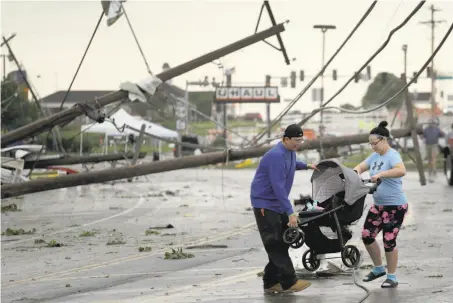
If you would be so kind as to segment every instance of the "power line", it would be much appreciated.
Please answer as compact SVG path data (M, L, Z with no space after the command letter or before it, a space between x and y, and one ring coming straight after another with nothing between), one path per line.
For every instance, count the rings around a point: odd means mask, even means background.
M139 42L134 30L129 19L129 18L123 5L121 1L120 3L121 7L122 8L127 21L130 29L138 47L148 71L149 74L152 75L150 68L144 53Z
M74 82L77 76L85 57L88 51L101 22L102 19L104 15L103 9L99 18L93 33L87 46L80 62L75 74L74 75L69 87L61 103L60 108L60 112L62 109L63 105L66 100ZM49 130L46 137L44 138L41 149L40 150L35 163L31 169L29 173L29 177L30 176L39 160L41 156L45 146L47 145L47 139L49 136L50 132L54 130L54 126L52 126ZM66 153L62 145L63 152L65 152Z
M362 111L354 111L348 110L338 107L324 107L320 110L336 109L340 111L345 113L360 114L368 113L374 111L383 107L394 100L397 96L403 92L413 83L414 83L419 76L426 68L433 59L445 42L453 29L453 22L449 29L437 47L433 52L433 53L412 79L393 96L389 99L380 105L370 109ZM318 109L313 111L320 111Z
M405 20L392 30L389 34L386 41L382 44L380 48L368 59L356 73L360 73L389 43L393 35L403 27L420 9L424 5L425 1L421 1L414 9L405 19ZM326 105L330 103L335 98L350 84L350 82L354 80L355 75L349 79L330 99L323 104L321 108L312 112L309 116L305 118L297 125L302 126L318 112L324 109ZM416 78L410 81L412 83ZM353 110L352 113L356 113ZM368 112L370 111L365 111Z
M320 75L324 73L326 69L350 39L357 30L372 11L377 3L377 1L374 1L353 29L339 48L335 52L332 56L318 73L302 91L296 97L274 120L268 127L263 129L255 138L256 142L257 142L263 137L265 133L269 131L279 122L280 122L283 117L308 90L317 79Z
M104 12L103 9L99 18L96 26L88 44L83 55L75 74L74 75L69 87L62 101L60 106L60 110L62 110L64 102L65 102L70 91L75 80L83 62L86 55L88 51L101 22L104 15Z

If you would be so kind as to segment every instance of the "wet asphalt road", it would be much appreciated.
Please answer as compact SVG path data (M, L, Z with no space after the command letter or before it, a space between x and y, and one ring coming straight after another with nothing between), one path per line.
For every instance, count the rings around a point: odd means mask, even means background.
M252 212L247 210L250 179L254 176L252 170L211 170L193 169L153 175L129 183L103 184L45 192L14 200L22 211L2 213L2 232L9 228L37 229L34 235L2 236L2 302L254 302L359 302L366 293L353 284L352 273L341 273L329 278L310 277L313 286L298 294L265 296L262 291L261 278L257 276L267 261L256 229ZM453 286L453 188L448 187L440 174L436 183L420 187L417 173L411 171L405 178L405 188L410 201L410 209L398 242L400 249L400 266L397 272L400 283L399 289L390 290L380 289L380 280L364 284L371 291L367 302L452 302ZM164 260L164 253L173 248L195 245L216 244L227 245L227 248L207 248L183 249L195 257L181 260ZM291 196L294 200L300 194L310 194L309 172L297 172ZM353 227L354 237L350 242L365 250L358 237L363 218ZM152 226L170 224L175 228L159 230L159 234L145 235L145 230ZM358 280L366 274L371 261L365 252L362 268L357 272ZM291 252L295 266L301 270L300 257L306 246ZM35 239L54 240L64 245L60 247L47 247L43 244L35 244ZM139 245L152 247L152 252L138 252ZM80 237L83 231L95 231L93 237ZM121 240L124 244L106 245L111 240ZM333 259L334 264L341 266L341 259Z

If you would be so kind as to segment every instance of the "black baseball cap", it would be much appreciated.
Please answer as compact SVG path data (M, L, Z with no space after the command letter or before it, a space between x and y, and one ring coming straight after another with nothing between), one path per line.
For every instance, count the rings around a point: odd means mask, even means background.
M283 136L286 137L290 138L297 137L303 137L303 131L301 127L299 125L295 124L291 124L285 129L284 134Z

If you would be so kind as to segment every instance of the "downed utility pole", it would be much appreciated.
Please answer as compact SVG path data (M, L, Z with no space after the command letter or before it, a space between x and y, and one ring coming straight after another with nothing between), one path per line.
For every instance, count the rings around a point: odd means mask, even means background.
M112 103L123 100L128 98L128 92L124 90L120 90L103 96L96 100L92 100L83 104L79 104L69 109L64 110L14 130L2 135L1 140L1 146L3 147L22 139L36 135L51 128L56 125L61 125L70 122L75 118L86 113L89 107L96 108L103 107ZM166 81L181 75L222 57L282 32L285 30L283 22L266 30L257 33L219 49L177 66L164 71L156 75L162 82Z
M264 146L266 147L252 148L241 150L226 150L223 152L206 153L206 154L161 161L138 165L134 167L128 167L109 169L81 174L69 175L57 177L50 179L41 179L15 184L6 184L1 187L1 199L61 188L105 182L169 171L215 164L225 162L260 157L264 155L273 146ZM357 134L349 136L325 138L321 140L313 140L304 142L299 150L320 149L321 143L324 148L366 143L370 134ZM397 129L391 131L393 138L407 137L411 135L411 129ZM421 134L421 128L417 128L417 132Z
M115 161L131 159L134 157L132 151L127 153L121 154L98 155L80 156L74 156L58 158L50 159L29 160L24 163L24 169L39 168L46 168L50 166L56 166L69 165L80 164L95 163ZM145 151L139 154L140 159L144 158L146 155Z
M211 146L195 144L183 142L166 138L149 133L145 131L144 130L144 134L148 136L159 140L164 142L171 143L175 144L177 146L186 147L190 148L195 149L214 151L224 150L224 148ZM140 130L126 124L123 126L140 134Z

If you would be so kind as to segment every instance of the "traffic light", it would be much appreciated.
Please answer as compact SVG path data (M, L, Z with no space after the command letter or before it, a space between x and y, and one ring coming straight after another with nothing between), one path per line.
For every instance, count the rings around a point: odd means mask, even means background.
M413 83L417 83L418 76L417 78L417 72L413 72L413 78L415 79Z
M287 77L281 77L281 87L287 87Z
M354 76L354 82L357 83L359 82L360 74L356 72Z
M337 72L334 68L333 73L333 80L336 81L337 79Z
M301 70L299 76L300 81L304 81L304 72L305 71Z
M265 80L265 86L268 87L271 85L271 77L270 75L266 75Z
M291 88L295 88L296 86L296 73L297 72L293 71L292 70L290 78Z

